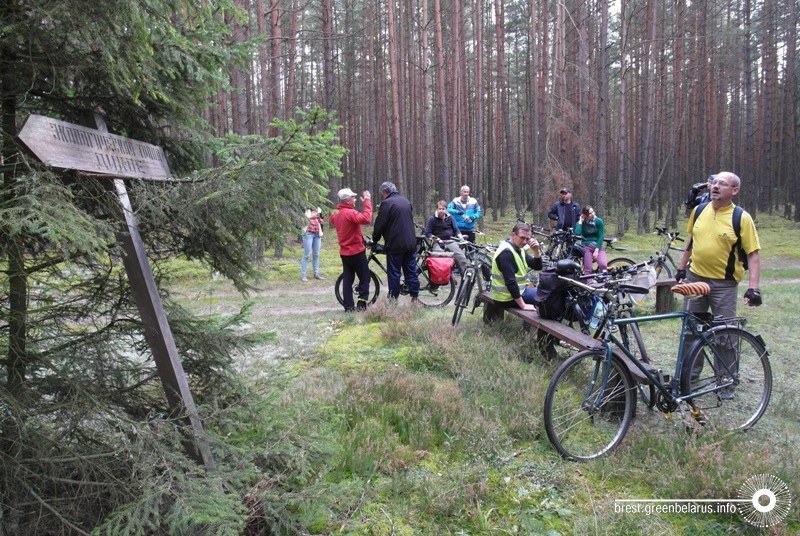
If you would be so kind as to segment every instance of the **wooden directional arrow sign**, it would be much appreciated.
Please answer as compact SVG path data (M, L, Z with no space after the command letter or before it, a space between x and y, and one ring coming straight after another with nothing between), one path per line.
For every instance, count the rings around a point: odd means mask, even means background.
M120 136L38 115L31 115L25 122L17 138L41 161L55 168L72 169L118 177L161 179L166 179L171 176L167 162L161 147L134 140Z

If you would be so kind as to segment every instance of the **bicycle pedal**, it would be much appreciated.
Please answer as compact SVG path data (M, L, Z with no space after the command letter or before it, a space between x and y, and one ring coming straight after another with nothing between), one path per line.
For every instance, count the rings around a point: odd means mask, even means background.
M696 422L702 426L705 426L708 422L705 416L702 411L698 408L693 408L691 411L691 416Z

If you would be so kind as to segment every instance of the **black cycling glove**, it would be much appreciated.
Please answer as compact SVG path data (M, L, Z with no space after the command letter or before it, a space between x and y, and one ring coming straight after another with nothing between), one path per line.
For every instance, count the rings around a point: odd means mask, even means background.
M685 269L680 269L676 271L675 279L679 284L682 280L686 279L686 274L687 274Z
M762 305L762 300L761 293L760 289L756 288L748 288L744 294L744 298L748 300L748 306L758 306Z

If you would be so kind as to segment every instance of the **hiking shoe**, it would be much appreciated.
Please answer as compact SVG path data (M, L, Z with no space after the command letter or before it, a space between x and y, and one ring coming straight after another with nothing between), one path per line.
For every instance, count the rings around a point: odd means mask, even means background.
M302 276L301 279L302 282L308 282L308 279L304 276Z
M315 274L314 277L314 279L319 280L325 280L325 277L322 276L318 274Z

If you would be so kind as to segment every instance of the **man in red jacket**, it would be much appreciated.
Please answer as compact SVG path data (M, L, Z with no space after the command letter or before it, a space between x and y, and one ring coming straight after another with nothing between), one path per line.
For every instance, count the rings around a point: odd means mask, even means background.
M336 230L343 267L342 291L345 311L365 311L368 301L370 275L361 226L370 224L372 216L371 193L365 190L362 194L363 213L355 209L357 194L347 187L337 192L340 202L337 208L338 212L331 214L329 221ZM357 275L360 282L357 287L358 301L354 308L353 293L353 284Z

